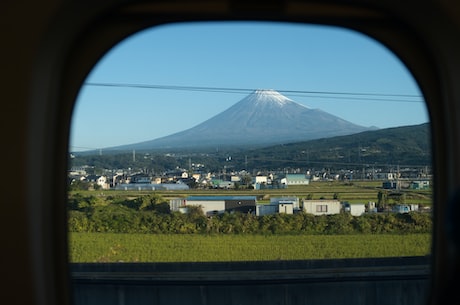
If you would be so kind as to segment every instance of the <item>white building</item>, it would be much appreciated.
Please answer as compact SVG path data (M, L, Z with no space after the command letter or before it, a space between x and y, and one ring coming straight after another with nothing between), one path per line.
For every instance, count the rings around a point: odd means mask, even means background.
M287 185L309 185L310 180L308 175L302 174L286 174L286 177L282 179L281 178L281 183Z
M258 204L256 207L256 215L261 216L279 213L289 214L293 214L295 210L296 211L300 210L299 200L298 197L272 197L269 204Z
M256 176L257 177L254 177L252 182L254 183L252 184L267 184L268 182L268 177L266 176Z
M231 182L240 182L242 181L241 176L237 175L232 175L230 179Z
M365 213L365 204L363 203L352 203L348 206L350 206L350 211L349 211L352 216L360 216Z
M293 210L300 210L299 198L297 197L273 197L271 198L270 199L270 204L274 204L279 205L285 204L283 205L289 204L292 206Z
M314 215L324 215L339 214L341 210L342 206L341 202L338 200L303 200L302 205L303 211Z
M399 174L394 172L387 172L383 173L379 172L381 173L376 173L374 174L374 178L380 180L394 180L399 178Z
M256 209L256 196L190 196L186 198L174 199L170 201L171 210L176 211L188 206L195 206L200 207L205 215L210 216L218 214L222 214L225 212L233 213L231 212L254 213Z
M293 214L294 209L293 208L293 204L291 203L280 203L278 206L278 213L283 214Z
M102 175L90 175L86 177L86 181L97 185L102 189L109 189L110 187L109 183L107 181L107 177Z

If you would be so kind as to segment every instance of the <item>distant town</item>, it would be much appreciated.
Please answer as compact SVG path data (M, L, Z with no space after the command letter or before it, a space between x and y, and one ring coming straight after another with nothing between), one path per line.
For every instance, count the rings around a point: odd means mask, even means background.
M125 169L103 169L101 174L95 174L93 166L83 166L79 167L73 167L68 171L69 184L84 183L88 189L101 189L106 190L110 189L125 190L131 189L142 190L184 190L193 188L208 189L268 189L287 188L293 185L307 185L312 181L330 181L381 180L383 189L399 189L403 188L424 189L429 187L431 179L431 168L427 166L423 168L396 168L395 171L388 172L373 168L365 171L345 170L346 169L334 170L326 169L313 172L307 170L303 173L289 173L274 171L269 171L254 174L244 170L236 172L223 170L217 173L210 172L204 173L180 168L166 171L162 174L153 176L149 174L129 168ZM200 168L200 164L193 164L194 168Z
M323 170L288 173L276 171L259 172L254 174L244 170L236 172L223 169L217 173L200 171L205 166L198 164L193 164L189 170L181 168L166 171L159 175L151 175L138 170L128 169L103 169L100 174L94 174L94 167L88 166L74 167L69 170L68 176L70 189L136 191L185 191L193 189L240 190L263 190L286 189L287 193L289 188L295 186L306 186L313 182L338 181L380 181L382 190L395 191L407 189L416 190L425 190L430 189L431 179L431 170L428 166L423 168L398 168L394 171L384 171L380 169L368 169L364 171L346 170ZM187 212L187 206L200 206L204 214L210 216L227 212L236 212L253 213L259 216L268 214L279 213L291 214L301 211L317 215L339 213L346 210L356 217L366 212L377 211L376 203L371 201L359 204L351 204L341 201L337 198L326 200L315 200L293 196L272 197L269 203L258 204L256 196L233 196L194 196L172 199L169 203L171 211ZM402 204L392 206L393 211L402 213L418 210L418 205Z

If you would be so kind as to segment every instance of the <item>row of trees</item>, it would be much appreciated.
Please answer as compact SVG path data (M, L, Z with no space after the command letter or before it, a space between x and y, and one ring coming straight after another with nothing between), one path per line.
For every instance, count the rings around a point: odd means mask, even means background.
M366 214L359 217L354 217L347 213L317 216L305 213L287 214L277 214L261 216L256 216L251 214L227 213L207 218L199 207L189 207L189 214L184 214L170 211L169 205L159 196L154 194L129 200L116 200L109 204L102 204L102 200L94 196L86 197L78 195L69 200L69 216L68 223L70 232L94 232L172 234L325 234L355 234L364 233L369 234L392 233L396 234L413 233L431 233L432 223L430 214L413 212L408 214L382 213Z

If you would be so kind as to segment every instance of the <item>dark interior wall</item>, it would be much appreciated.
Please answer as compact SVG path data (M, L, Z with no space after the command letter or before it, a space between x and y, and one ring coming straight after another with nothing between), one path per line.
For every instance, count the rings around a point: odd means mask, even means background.
M2 184L2 211L3 219L0 223L1 251L1 268L7 276L2 282L1 295L10 304L65 304L70 302L70 281L67 263L67 253L65 197L65 174L69 122L74 100L83 79L100 56L114 44L139 29L162 22L207 19L260 19L321 23L345 26L365 32L383 42L398 55L413 73L421 88L427 101L432 123L435 185L435 221L432 264L433 272L430 304L436 304L445 296L455 292L454 285L458 272L460 230L455 219L455 203L452 199L460 187L460 143L459 139L460 127L460 56L460 5L453 1L358 1L265 1L261 3L252 1L134 1L114 0L97 2L93 1L53 0L42 1L20 0L1 2L0 9L2 46L0 53L2 89L0 93L2 107L0 123L4 145L1 154L4 176Z

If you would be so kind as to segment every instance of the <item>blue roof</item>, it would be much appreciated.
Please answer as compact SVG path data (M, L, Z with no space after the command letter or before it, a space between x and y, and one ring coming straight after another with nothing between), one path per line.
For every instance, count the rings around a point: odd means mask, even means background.
M256 196L190 196L185 199L187 200L203 201L222 200L256 200Z

